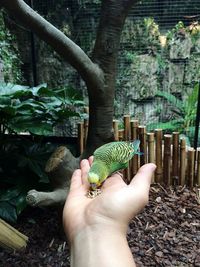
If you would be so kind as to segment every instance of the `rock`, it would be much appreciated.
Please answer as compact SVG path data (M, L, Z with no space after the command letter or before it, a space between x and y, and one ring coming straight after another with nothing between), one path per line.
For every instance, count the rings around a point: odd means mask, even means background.
M192 84L195 80L196 82L200 80L200 56L192 55L192 56L188 61L185 67L184 84ZM200 42L200 39L199 40Z
M163 256L163 252L161 251L157 251L155 254L156 256L161 257Z
M184 76L185 65L182 63L169 62L168 64L168 68L167 68L164 76L163 85L163 91L166 91L172 93L182 93L182 88Z
M158 87L158 79L157 75L158 67L158 62L156 58L156 57L148 55L137 55L134 60L130 67L130 76L134 77L133 79L129 80L127 84L124 84L124 86L128 85L129 86L127 87L131 89L128 96L131 100L138 100L140 101L155 97L154 96L157 91Z
M157 197L155 201L158 203L160 203L162 201L161 197Z
M171 60L182 59L186 59L190 58L190 55L191 49L193 45L191 39L190 34L185 31L182 29L183 30L176 33L175 33L171 40L168 42L169 52L169 57Z

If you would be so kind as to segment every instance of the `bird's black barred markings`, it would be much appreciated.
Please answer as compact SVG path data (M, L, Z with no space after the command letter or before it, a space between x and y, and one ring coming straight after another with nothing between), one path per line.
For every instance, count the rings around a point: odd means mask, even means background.
M131 143L127 142L116 142L115 144L111 143L110 145L108 144L107 143L105 148L105 146L103 146L96 150L94 154L95 158L96 158L100 159L108 164L109 164L112 162L125 162L132 157L133 153L134 153L134 149Z

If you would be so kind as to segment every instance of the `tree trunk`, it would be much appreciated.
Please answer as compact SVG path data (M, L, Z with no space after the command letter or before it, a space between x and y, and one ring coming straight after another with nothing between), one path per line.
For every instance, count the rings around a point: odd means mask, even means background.
M102 2L101 15L95 44L92 56L92 61L98 65L103 72L104 76L103 84L94 90L91 84L87 84L89 99L89 123L88 138L86 148L83 154L83 157L87 157L92 154L95 149L103 144L114 140L112 125L114 109L114 100L116 76L117 57L120 44L120 38L127 14L131 7L136 1L130 1L118 0L114 1L110 0L103 0Z
M112 124L114 108L114 100L116 73L117 56L120 43L120 38L124 23L129 10L138 0L102 0L101 15L95 44L91 59L86 55L82 49L66 36L29 7L23 0L0 0L0 6L2 6L13 16L17 18L51 46L69 63L77 70L86 84L88 90L89 102L89 121L88 138L86 148L81 157L86 158L93 154L94 150L103 144L114 140L113 135ZM63 191L66 185L62 178L57 180L62 181L56 191L58 193L52 192L52 197L48 193L38 192L32 189L27 199L35 199L35 197L42 201L42 203L52 203L53 198L61 202L60 195L65 199L66 195ZM72 170L74 167L74 160L71 161L66 158L69 163L69 169ZM65 176L68 181L71 177L71 171ZM67 152L66 157L72 157ZM45 202L44 197L50 198ZM63 174L63 165L60 165L62 169Z

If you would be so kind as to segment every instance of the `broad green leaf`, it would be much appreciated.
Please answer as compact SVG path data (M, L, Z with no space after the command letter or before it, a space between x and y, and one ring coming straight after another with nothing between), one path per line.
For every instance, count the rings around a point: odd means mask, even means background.
M54 91L49 89L50 88L45 87L41 87L38 91L37 94L38 92L38 96L43 96L47 97L56 96L55 92Z
M5 107L1 109L1 111L8 115L14 116L16 113L16 109L14 107L10 106L5 106Z
M41 84L35 87L30 88L31 91L34 96L39 96L40 94L39 93L42 89L46 89L47 88L47 84L46 83L42 83L44 84Z
M161 91L158 90L156 94L156 96L162 97L166 99L169 102L175 107L181 110L181 111L184 110L184 103L173 95L167 92Z
M47 136L53 134L53 129L52 125L51 125L47 123L39 123L35 124L35 122L33 126L28 128L28 131L33 134L38 135L42 135Z
M6 95L12 95L17 92L21 91L25 91L29 88L28 86L16 85L9 83L0 82L0 94L1 96Z
M16 212L18 216L24 209L25 209L27 205L26 201L26 197L27 193L25 192L21 192L18 196L10 200L9 203L10 204L16 208Z
M10 97L4 96L0 96L0 108L2 108L6 106L11 105L11 101Z
M0 197L0 201L8 201L13 198L19 195L20 192L19 189L15 188L12 188L5 191L2 191Z
M16 209L13 205L9 204L9 202L0 202L0 217L6 221L13 223L15 223L17 220L17 216Z

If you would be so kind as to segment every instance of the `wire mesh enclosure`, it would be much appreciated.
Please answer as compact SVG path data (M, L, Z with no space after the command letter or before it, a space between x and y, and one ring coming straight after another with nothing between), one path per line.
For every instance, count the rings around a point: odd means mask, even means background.
M113 122L113 129L115 137L115 141L129 141L139 139L140 141L140 151L142 155L135 155L129 163L128 168L124 170L124 178L128 183L138 171L139 167L147 163L155 163L157 167L154 175L152 179L152 183L159 183L168 186L175 186L179 185L184 186L186 185L192 188L194 186L200 186L200 149L195 149L187 146L185 139L179 140L180 132L174 132L171 134L164 134L162 129L156 129L152 132L147 132L146 126L140 125L138 120L132 120L128 114L123 117L124 123L124 128L119 130L119 122L115 120ZM88 122L86 120L77 125L78 129L79 153L81 154L85 148L88 130Z
M196 83L200 80L200 4L199 0L188 1L184 0L178 1L168 0L164 1L157 0L139 1L130 11L121 36L121 42L118 59L115 100L115 117L123 124L122 116L129 113L132 118L139 120L141 124L146 125L148 130L160 127L161 122L165 132L177 130L189 136L192 144L194 142L195 116L197 103L193 104L192 119L188 119L187 124L183 123L190 115L186 109L190 104L191 95L197 95ZM17 37L17 45L21 56L24 84L35 85L46 82L50 88L69 85L80 91L83 95L87 106L87 91L83 82L75 70L65 62L55 52L28 29L5 14L5 20L8 27ZM35 10L63 32L83 49L90 56L94 45L100 13L101 1L93 0L62 0L58 1L52 0L39 1L27 0L26 2ZM56 134L65 135L77 135L76 122L71 122L66 126L61 126ZM181 106L180 101L187 104Z

